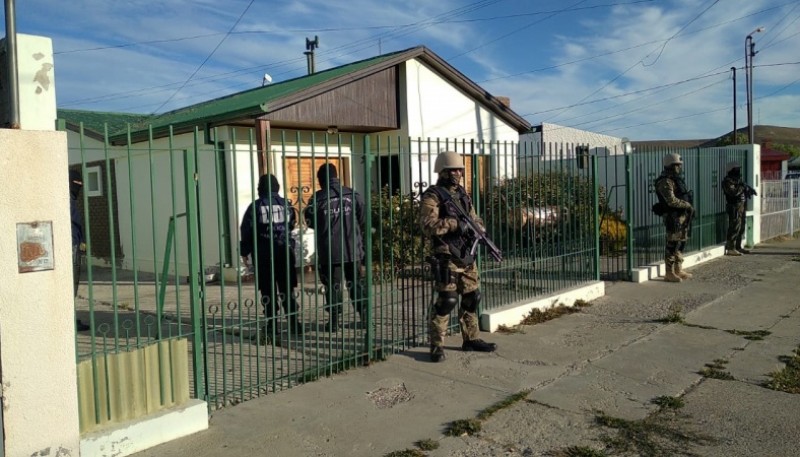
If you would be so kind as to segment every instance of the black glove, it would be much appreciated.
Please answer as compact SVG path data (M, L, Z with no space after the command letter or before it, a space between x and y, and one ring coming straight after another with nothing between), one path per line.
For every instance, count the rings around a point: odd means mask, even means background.
M458 225L458 229L460 234L465 236L472 232L468 224L464 221L460 219L457 220Z

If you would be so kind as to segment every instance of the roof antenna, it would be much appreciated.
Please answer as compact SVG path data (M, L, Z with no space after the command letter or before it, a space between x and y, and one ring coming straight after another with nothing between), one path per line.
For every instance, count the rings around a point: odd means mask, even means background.
M267 73L265 73L263 77L262 83L262 87L263 87L271 83L272 81L272 77Z
M304 52L307 58L307 66L309 75L315 73L314 51L319 45L318 35L317 37L316 34L313 41L306 37L306 47L307 51Z

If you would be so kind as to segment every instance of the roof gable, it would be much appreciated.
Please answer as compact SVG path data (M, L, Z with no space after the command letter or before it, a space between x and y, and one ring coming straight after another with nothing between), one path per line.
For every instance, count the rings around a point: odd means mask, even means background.
M164 135L171 126L174 132L188 131L198 125L223 125L246 119L253 119L352 82L415 58L427 65L443 78L463 91L521 133L531 128L528 122L487 91L473 82L441 58L423 46L418 47L378 56L292 79L243 91L158 115L111 113L71 110L58 110L58 117L65 120L74 130L80 122L84 122L84 126L97 132L102 132L102 122L112 119L109 123L109 131L116 143L126 141L126 123L131 122L132 137L143 137L151 127L155 136Z

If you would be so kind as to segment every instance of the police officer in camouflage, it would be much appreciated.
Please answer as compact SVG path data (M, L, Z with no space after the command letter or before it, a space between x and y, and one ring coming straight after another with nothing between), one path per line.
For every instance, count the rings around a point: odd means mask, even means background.
M660 176L655 181L656 194L660 204L664 209L662 216L666 230L665 262L666 272L664 280L668 282L678 282L691 278L691 274L682 270L683 259L683 251L690 232L691 221L694 214L693 197L681 175L683 164L680 155L672 153L665 156L662 161L663 170Z
M497 345L478 339L479 333L477 312L481 298L479 276L475 260L464 247L466 228L445 205L447 199L451 199L465 211L479 225L484 225L474 211L470 197L460 183L465 169L463 159L456 152L441 152L435 160L434 171L439 174L437 182L423 193L421 200L420 223L422 232L431 239L433 255L430 259L435 280L435 290L438 295L430 313L429 330L431 348L430 356L433 363L445 360L443 342L448 326L450 313L458 306L460 297L459 319L464 351L493 352Z
M726 169L726 175L722 182L722 189L726 199L726 210L728 217L728 226L725 250L725 255L732 256L739 256L750 253L750 251L742 247L742 240L745 229L746 201L748 197L754 195L755 191L744 183L741 173L741 165L735 161L727 164Z

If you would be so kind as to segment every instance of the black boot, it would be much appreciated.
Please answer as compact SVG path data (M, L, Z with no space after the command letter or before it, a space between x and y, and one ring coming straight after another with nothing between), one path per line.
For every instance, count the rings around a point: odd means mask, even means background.
M479 339L474 340L464 341L462 345L462 350L465 351L488 352L494 352L498 346L494 343L489 343Z
M751 251L740 246L736 248L737 251L743 254L750 254L751 252Z
M430 357L432 362L437 363L445 360L446 358L443 348L440 346L431 346Z

